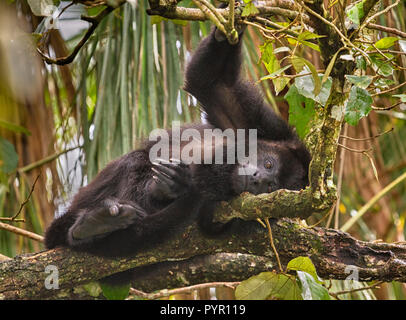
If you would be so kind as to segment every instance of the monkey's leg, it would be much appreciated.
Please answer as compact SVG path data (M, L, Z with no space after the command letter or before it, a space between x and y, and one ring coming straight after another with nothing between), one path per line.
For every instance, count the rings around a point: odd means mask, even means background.
M73 246L93 241L93 240L101 238L115 231L126 228L129 226L142 220L146 215L145 211L140 207L134 203L123 203L116 199L109 198L102 202L102 206L91 209L83 209L79 214L77 219L68 232L68 241Z

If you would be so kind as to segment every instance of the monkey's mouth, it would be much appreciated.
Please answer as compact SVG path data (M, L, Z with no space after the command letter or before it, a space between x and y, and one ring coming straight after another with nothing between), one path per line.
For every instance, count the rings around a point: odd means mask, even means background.
M241 187L241 192L249 192L255 195L261 194L264 193L270 193L276 190L275 185L274 187L272 183L265 184L261 184L254 180L252 176L246 175L245 175L241 177L241 182L240 189Z

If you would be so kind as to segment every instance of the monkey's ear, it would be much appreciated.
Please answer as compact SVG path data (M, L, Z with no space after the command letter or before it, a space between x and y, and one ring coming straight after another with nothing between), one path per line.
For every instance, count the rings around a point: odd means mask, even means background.
M306 148L302 143L294 142L295 143L291 143L287 144L287 146L294 155L306 169L309 165L311 160L311 156L307 149Z

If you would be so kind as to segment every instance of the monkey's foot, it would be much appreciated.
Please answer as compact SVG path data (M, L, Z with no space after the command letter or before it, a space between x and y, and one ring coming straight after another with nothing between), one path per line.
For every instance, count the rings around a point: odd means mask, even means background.
M127 202L121 202L118 200L109 198L103 201L103 206L95 208L81 210L75 222L69 230L68 234L69 242L73 245L79 244L85 242L89 242L97 238L103 237L112 232L129 227L131 225L141 221L142 219L146 217L146 213L142 208L135 204L130 204Z

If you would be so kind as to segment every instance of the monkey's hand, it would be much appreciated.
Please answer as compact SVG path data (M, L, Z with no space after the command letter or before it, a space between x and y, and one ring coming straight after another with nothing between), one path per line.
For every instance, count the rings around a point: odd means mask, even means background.
M226 35L217 28L215 28L215 34L214 32L215 39L219 42L221 42L227 40L227 39ZM235 9L236 15L241 15L241 14L243 10L244 1L242 0L236 0L235 3L234 7ZM235 28L238 33L239 38L241 37L245 30L247 26L246 24L242 23L237 23L239 24L235 24ZM227 3L224 3L220 4L219 8L225 8L229 5Z
M161 200L172 200L182 196L190 192L193 187L192 184L192 174L189 166L179 161L168 162L161 159L156 159L160 162L153 162L152 171L154 172L153 179L150 184L150 191L155 199Z

